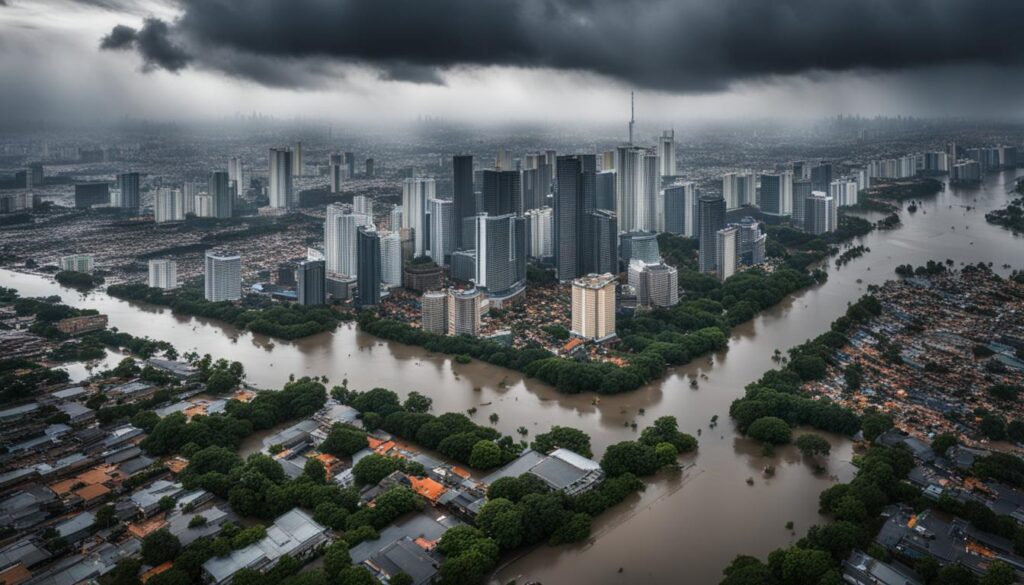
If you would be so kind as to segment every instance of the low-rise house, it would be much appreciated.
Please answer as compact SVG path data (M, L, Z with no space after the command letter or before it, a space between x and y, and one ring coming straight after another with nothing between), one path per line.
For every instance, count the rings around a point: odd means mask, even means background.
M201 566L205 581L219 585L230 583L236 573L243 568L248 568L263 572L272 569L284 555L301 560L307 559L323 548L330 540L327 529L316 522L303 510L296 508L277 518L272 526L267 528L267 536L258 542L241 549L235 550L223 557L215 557L208 560Z
M8 496L0 502L0 526L10 527L16 530L24 530L36 525L50 517L50 511L57 503L56 497L50 490L38 484L34 484L26 487Z
M60 411L69 417L70 423L76 425L90 423L95 419L95 411L78 402L65 402L56 406Z
M131 494L130 499L136 506L141 514L145 517L150 516L161 510L160 502L163 498L168 497L176 501L179 496L186 492L181 483L175 483L165 480L157 480L150 485Z
M577 454L567 449L557 449L548 456L533 450L526 450L519 457L483 479L483 484L490 485L498 479L505 477L517 477L525 473L529 473L541 479L553 490L572 496L589 491L603 480L604 474L597 462Z
M67 543L72 544L76 543L84 539L92 533L95 525L95 516L90 512L83 512L79 514L54 525L54 528L59 536L64 539Z
M843 580L850 585L923 585L923 581L914 574L911 570L894 563L886 563L878 560L856 549L843 563Z

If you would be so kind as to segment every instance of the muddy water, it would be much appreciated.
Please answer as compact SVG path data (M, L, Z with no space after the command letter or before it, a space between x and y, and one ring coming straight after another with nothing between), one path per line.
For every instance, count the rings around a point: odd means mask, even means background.
M1021 267L1024 239L984 222L984 212L1005 205L1013 173L992 174L980 188L946 190L922 204L916 214L903 213L904 225L895 231L873 233L861 239L871 252L839 269L829 268L829 282L796 295L734 330L728 350L674 370L664 380L628 394L604 398L596 405L590 395L567 396L512 372L476 362L460 366L447 357L366 336L350 325L296 342L274 341L207 320L175 316L165 309L120 301L101 293L79 294L43 278L0 271L0 281L27 296L60 294L68 304L98 309L110 316L110 324L127 332L171 341L181 352L193 350L243 362L250 382L264 388L280 387L290 375L327 375L333 384L347 379L352 388L388 387L403 394L414 389L432 397L437 413L477 407L476 419L486 425L490 413L499 413L498 429L515 437L518 426L527 427L531 436L556 424L579 427L591 435L598 455L610 444L636 437L632 421L641 428L656 417L671 414L693 435L702 430L699 453L686 459L687 469L678 476L654 480L643 494L603 515L596 523L592 541L572 547L538 548L500 568L494 582L593 583L718 582L721 570L738 552L762 555L797 538L812 524L824 520L816 513L818 493L836 481L848 480L852 475L850 442L829 436L834 448L824 473L819 473L792 448L780 449L773 458L762 457L759 446L735 434L727 413L730 402L774 363L770 359L774 349L784 350L819 334L871 285L893 277L895 266L949 258L959 262L992 261L997 272L1006 273L1003 263ZM766 479L761 471L767 463L776 466L775 476ZM716 430L708 427L713 414L721 420ZM784 528L789 520L795 523L795 534ZM699 389L689 387L692 378L699 379Z

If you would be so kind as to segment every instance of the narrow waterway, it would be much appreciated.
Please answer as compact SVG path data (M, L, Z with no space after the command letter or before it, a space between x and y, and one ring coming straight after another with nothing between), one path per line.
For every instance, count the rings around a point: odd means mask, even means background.
M646 583L655 582L718 583L722 568L738 553L763 555L800 537L810 525L824 520L817 514L817 495L834 482L851 478L851 443L840 437L829 437L834 447L825 473L818 473L792 448L779 449L774 458L762 458L759 445L736 435L728 415L729 404L766 370L775 366L770 356L818 335L871 285L893 278L895 266L950 258L957 262L991 261L996 272L1007 273L1004 263L1020 267L1024 240L984 221L984 212L1004 206L1015 172L990 175L980 188L948 189L924 202L915 214L903 213L904 225L895 231L873 232L859 241L872 251L839 269L830 268L828 282L795 295L734 330L728 350L673 370L664 380L628 394L603 398L595 405L591 395L565 396L534 380L478 362L458 366L448 357L366 336L351 325L295 342L276 341L203 319L176 316L166 309L112 299L103 293L80 294L41 277L0 271L0 281L25 296L59 295L70 305L97 309L108 315L114 328L171 342L182 352L192 350L243 362L250 383L267 389L281 386L290 374L326 376L335 384L346 378L353 389L388 387L402 394L415 390L433 397L435 412L477 410L475 418L485 425L491 412L499 414L498 429L515 437L518 426L527 427L531 436L554 425L571 425L590 433L598 456L610 444L637 436L630 423L641 428L661 415L674 415L687 433L702 430L699 453L686 458L687 469L679 476L653 480L645 493L606 513L596 522L590 542L568 547L540 547L499 569L495 583L538 581L545 583ZM766 479L761 471L769 463L776 466L775 476ZM718 414L719 427L709 430L709 420ZM690 389L691 378L699 379L699 389ZM784 529L793 520L794 532Z

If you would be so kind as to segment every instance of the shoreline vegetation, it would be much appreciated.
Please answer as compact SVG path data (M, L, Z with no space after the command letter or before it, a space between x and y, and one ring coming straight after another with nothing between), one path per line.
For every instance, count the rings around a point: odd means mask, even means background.
M770 226L768 256L781 262L772 272L753 267L722 282L696 270L697 244L693 239L661 233L658 240L667 262L677 267L682 295L679 304L671 308L657 309L619 320L617 328L620 340L619 355L625 366L607 362L586 362L558 356L542 346L514 348L483 339L430 334L406 322L378 317L369 311L360 313L357 319L360 330L380 338L421 347L429 351L456 356L460 363L474 358L536 378L565 393L595 392L602 395L630 392L662 377L668 368L683 365L708 353L726 348L731 328L750 319L794 293L826 280L826 272L808 267L840 253L840 244L873 231L872 223L856 216L842 215L838 230L817 237L788 227ZM107 286L107 293L116 298L140 301L171 308L173 312L223 320L241 329L284 339L296 339L333 329L341 322L356 318L353 314L324 307L308 307L278 303L249 294L238 304L227 302L213 303L206 301L195 281L173 291L151 288L143 284L118 284Z

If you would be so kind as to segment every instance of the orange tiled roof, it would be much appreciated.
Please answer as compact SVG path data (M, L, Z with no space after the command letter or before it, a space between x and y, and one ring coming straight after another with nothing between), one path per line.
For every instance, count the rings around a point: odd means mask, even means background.
M171 561L167 561L147 571L141 575L140 579L142 583L146 583L152 577L168 570L173 566Z
M471 475L469 471L460 467L456 466L452 466L451 471L464 479L468 479Z
M130 533L140 539L163 528L167 524L163 514L159 514L151 518L129 524L128 529Z
M429 552L429 551L433 550L436 545L436 541L427 539L423 537L417 537L414 542L417 545L424 550Z
M87 502L94 500L108 494L112 491L103 484L91 484L73 492Z
M429 478L419 478L409 475L412 491L432 502L436 502L447 490L443 485Z
M173 473L177 474L183 471L188 466L189 462L188 460L179 456L171 458L164 462L164 466Z
M18 585L26 581L33 575L21 562L18 563L1 571L0 572L0 583L7 585Z
M573 338L563 346L563 351L569 352L582 345L583 341L579 338Z
M248 390L238 390L233 394L232 399L242 402L249 402L255 398L256 394L255 392Z

